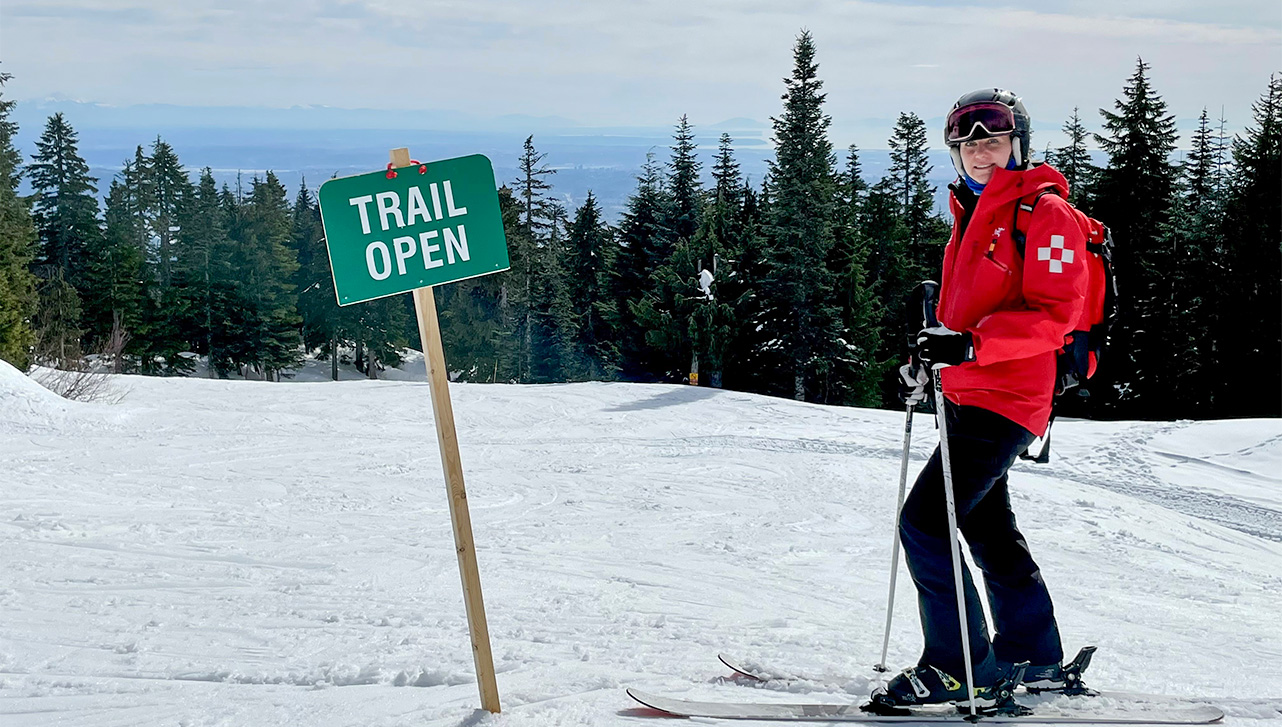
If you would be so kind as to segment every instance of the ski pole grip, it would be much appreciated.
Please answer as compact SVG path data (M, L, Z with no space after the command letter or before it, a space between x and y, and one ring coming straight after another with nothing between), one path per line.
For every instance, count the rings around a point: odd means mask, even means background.
M931 328L939 326L940 324L936 314L936 309L938 301L939 287L937 283L933 281L928 280L921 283L922 293L922 314L923 328Z

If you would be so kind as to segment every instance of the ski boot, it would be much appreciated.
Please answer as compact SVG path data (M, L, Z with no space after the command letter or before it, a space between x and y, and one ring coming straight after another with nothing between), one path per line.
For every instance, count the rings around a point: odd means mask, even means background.
M961 711L968 712L970 707L969 693L965 685L947 673L933 666L908 667L884 686L874 691L868 703L861 706L861 710L880 715L908 715L912 708L930 705L953 704ZM1019 684L1027 663L1017 665L1010 674L993 685L975 688L975 703L978 715L1016 715L1028 713L1026 709L1014 702L1014 690Z
M1088 646L1081 649L1073 660L1063 665L1030 666L1026 670L1021 683L1029 693L1036 694L1046 692L1058 693L1071 696L1094 695L1093 691L1087 688L1082 681L1082 674L1089 666L1097 647Z

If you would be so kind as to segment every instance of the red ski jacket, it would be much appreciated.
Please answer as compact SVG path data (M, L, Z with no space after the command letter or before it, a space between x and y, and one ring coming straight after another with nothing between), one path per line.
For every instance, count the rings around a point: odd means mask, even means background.
M951 329L972 333L976 360L942 370L942 383L946 397L957 404L975 406L998 413L1041 437L1048 427L1056 379L1057 355L1070 331L1083 327L1088 281L1085 244L1088 231L1062 196L1048 193L1036 204L1033 214L1020 210L1020 227L1027 232L1025 254L1021 256L1011 235L1016 207L1024 199L1048 187L1056 187L1066 196L1069 184L1059 172L1045 164L1022 171L997 170L979 197L963 235L958 236L965 210L954 193L949 195L954 221L952 237L946 248L937 314L941 323Z

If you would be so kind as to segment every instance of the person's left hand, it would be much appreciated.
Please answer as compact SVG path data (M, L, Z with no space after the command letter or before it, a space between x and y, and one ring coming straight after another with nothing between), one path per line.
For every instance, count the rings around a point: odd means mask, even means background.
M941 325L923 329L918 333L916 354L919 360L931 367L952 366L975 360L972 336L967 332L957 332Z
M901 366L899 370L900 378L898 385L899 399L906 404L916 406L928 398L927 388L930 383L929 374L925 366L915 362Z

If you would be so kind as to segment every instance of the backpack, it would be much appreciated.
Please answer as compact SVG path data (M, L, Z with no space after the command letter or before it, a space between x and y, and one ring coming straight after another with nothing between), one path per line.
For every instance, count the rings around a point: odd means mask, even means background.
M1079 329L1068 334L1057 358L1056 403L1068 392L1076 389L1076 395L1082 397L1090 396L1085 384L1095 373L1108 345L1111 332L1118 317L1118 297L1113 265L1114 241L1108 227L1069 204L1070 208L1082 228L1087 231L1085 263L1088 269L1088 285L1086 305ZM1021 213L1026 225L1040 199L1047 194L1063 194L1057 187L1050 187L1020 200L1015 209L1011 236L1021 257L1025 254L1027 228L1020 226ZM1049 462L1049 427L1039 452L1032 454L1037 441L1019 456L1041 463ZM1052 424L1055 414L1053 406L1051 417Z

